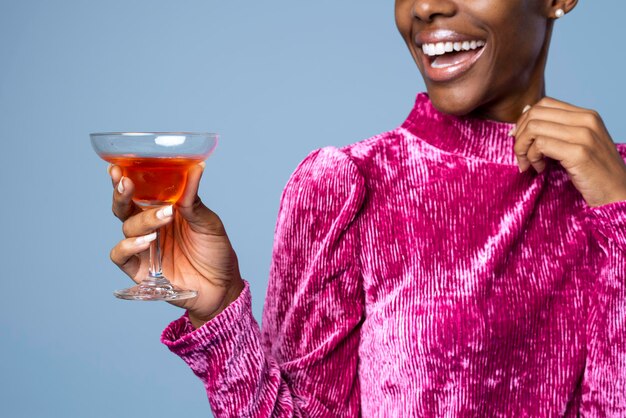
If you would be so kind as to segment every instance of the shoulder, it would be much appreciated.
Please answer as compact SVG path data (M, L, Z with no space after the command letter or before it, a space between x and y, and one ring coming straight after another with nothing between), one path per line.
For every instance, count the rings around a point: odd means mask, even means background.
M289 181L291 183L316 183L335 182L340 179L350 182L358 182L361 176L356 165L348 153L343 150L333 146L328 146L313 151L302 160L293 173Z
M405 137L403 128L398 128L342 147L328 146L314 150L305 157L298 165L290 177L283 194L283 199L287 198L291 201L299 198L323 195L333 197L329 201L340 201L351 195L360 199L364 195L368 177L376 174L376 168L381 162L390 163L389 159L399 157L401 145Z
M313 151L302 160L290 177L284 190L281 200L281 211L288 208L302 210L308 213L325 212L340 212L344 206L350 206L354 210L361 206L365 193L365 187L363 177L350 155L343 150L333 146L328 146Z

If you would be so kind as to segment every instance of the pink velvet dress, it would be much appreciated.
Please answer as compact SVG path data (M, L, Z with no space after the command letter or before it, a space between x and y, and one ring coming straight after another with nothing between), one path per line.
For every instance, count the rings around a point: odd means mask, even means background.
M283 193L276 228L270 276L261 329L253 317L248 284L239 298L217 317L195 331L185 314L164 330L161 340L187 363L204 384L215 417L527 417L626 416L626 201L589 208L558 162L550 160L546 171L519 173L513 149L514 138L507 136L512 124L447 115L437 111L422 92L407 120L398 129L340 149L329 147L314 151L296 168ZM617 148L626 157L626 145Z

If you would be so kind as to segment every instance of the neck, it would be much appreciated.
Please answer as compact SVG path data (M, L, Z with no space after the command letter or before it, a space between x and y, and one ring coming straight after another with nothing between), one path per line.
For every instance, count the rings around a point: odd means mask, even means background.
M527 87L522 91L510 94L499 100L487 104L476 109L471 115L483 119L488 119L502 122L515 123L520 117L525 106L529 105L533 105L538 102L541 98L545 97L545 81L542 75L533 86Z

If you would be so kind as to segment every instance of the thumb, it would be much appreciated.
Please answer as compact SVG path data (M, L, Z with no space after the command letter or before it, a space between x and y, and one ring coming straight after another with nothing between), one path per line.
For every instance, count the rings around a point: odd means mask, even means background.
M202 162L189 169L185 190L176 205L177 211L188 223L190 227L194 232L213 235L225 235L225 229L220 219L216 214L203 204L198 194L199 184L206 164Z

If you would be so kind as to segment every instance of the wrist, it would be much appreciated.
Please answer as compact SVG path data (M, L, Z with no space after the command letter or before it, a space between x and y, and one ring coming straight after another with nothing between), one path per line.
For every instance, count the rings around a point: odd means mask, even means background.
M595 208L618 202L626 202L626 194L616 194L608 198L601 201L595 202L588 202L588 206L592 208Z
M240 277L230 285L226 293L223 301L220 307L208 316L204 315L199 315L188 310L188 316L190 321L196 330L217 316L222 312L232 303L239 297L241 293L245 286L243 281Z

